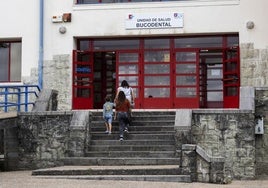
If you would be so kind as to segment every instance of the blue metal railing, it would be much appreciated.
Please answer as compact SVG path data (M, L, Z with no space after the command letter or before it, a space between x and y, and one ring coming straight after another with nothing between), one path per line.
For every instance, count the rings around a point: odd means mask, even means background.
M24 107L24 111L28 113L28 109L29 105L34 105L34 102L29 100L30 95L34 95L37 98L40 91L40 89L38 85L6 85L4 86L0 86L0 99L1 97L0 105L0 109L3 107L5 112L8 112L8 109L11 107L16 107L18 112L22 111L21 110L21 107ZM16 98L14 100L14 96L18 98ZM10 99L11 97L12 99L12 100Z

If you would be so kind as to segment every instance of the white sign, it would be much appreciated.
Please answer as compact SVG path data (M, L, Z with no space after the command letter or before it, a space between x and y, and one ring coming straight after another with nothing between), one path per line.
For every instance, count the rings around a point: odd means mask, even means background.
M173 28L182 28L183 26L183 17L184 17L183 13L179 13L173 12L175 13L159 13L141 14L143 13L128 14L126 20L125 24L126 29L154 29Z

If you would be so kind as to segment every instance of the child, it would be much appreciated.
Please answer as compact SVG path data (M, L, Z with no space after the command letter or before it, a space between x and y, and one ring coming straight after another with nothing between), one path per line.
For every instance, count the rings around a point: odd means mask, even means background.
M113 111L114 103L111 102L111 100L110 96L106 96L105 101L106 101L103 106L103 116L105 123L106 129L105 133L111 134L112 132L112 125Z

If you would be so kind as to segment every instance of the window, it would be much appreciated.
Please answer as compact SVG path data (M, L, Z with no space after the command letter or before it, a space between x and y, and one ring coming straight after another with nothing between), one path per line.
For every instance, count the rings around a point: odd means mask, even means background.
M12 82L21 81L21 43L19 42L0 42L0 82Z

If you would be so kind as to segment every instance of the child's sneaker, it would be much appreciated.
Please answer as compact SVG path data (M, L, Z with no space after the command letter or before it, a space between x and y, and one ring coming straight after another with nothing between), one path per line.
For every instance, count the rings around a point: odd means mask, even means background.
M107 134L110 132L107 130L104 132Z
M125 133L129 133L128 129L126 127L124 131Z
M124 140L123 137L120 137L119 141L123 141Z

